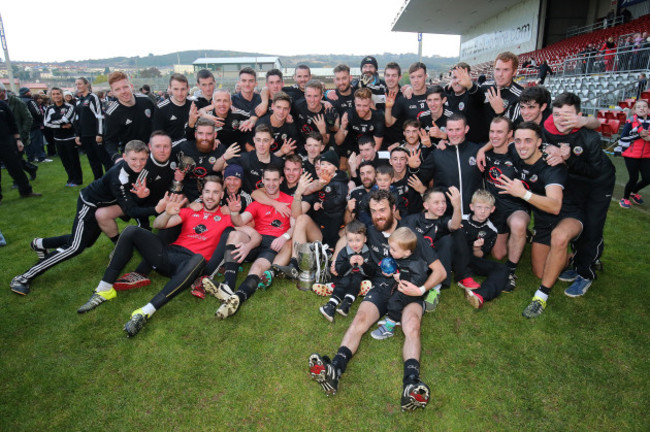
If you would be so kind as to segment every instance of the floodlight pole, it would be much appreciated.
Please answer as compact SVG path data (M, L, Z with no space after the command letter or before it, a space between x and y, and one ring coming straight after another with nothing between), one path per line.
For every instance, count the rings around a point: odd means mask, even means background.
M421 62L422 56L422 33L418 33L418 62Z
M0 13L0 37L5 57L5 61L9 78L9 83L11 91L15 94L17 94L18 90L14 81L13 71L8 51L5 35L4 27L1 15Z

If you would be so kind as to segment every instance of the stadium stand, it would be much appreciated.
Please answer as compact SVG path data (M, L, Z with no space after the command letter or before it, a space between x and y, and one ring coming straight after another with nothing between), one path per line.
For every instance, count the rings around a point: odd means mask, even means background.
M546 60L555 73L564 72L566 60L576 56L590 44L599 49L608 38L613 37L616 41L628 35L650 31L650 15L645 15L627 23L608 28L600 29L587 33L568 38L535 51L523 53L519 55L520 63L529 58L535 59L538 65ZM492 62L486 62L472 66L473 76L478 76L484 74L489 77L491 72ZM519 71L520 76L525 76L536 77L538 73L538 69L530 67Z

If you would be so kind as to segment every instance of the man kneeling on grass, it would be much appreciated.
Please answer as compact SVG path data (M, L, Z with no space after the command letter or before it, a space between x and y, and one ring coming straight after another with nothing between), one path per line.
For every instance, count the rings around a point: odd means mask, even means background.
M129 337L135 336L143 327L151 316L176 295L188 287L198 277L214 252L224 229L232 226L231 217L221 212L220 203L223 192L223 185L221 179L215 176L206 176L201 194L203 209L196 211L189 208L181 208L188 200L180 195L165 196L161 201L165 206L165 211L154 220L154 228L161 229L168 228L182 224L181 232L177 240L170 245L165 244L160 238L151 232L135 226L127 227L118 240L113 256L103 277L89 301L78 309L78 313L84 313L117 296L113 284L122 270L132 257L134 249L138 250L144 259L160 273L171 278L163 288L149 303L133 312L129 321L125 324L124 329Z

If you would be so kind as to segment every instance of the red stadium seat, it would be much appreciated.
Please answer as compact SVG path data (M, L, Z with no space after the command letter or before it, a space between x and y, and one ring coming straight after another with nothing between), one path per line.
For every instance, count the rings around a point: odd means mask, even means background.
M614 133L609 123L602 123L600 127L600 131L603 137L610 138Z
M608 120L607 124L609 125L611 129L613 134L614 134L618 133L621 123L619 120Z
M645 91L641 93L641 98L644 99L650 99L650 91Z
M557 42L539 50L519 54L520 63L529 58L533 58L539 61L547 60L552 67L552 61L556 61L561 65L568 56L573 56L585 49L588 44L595 44L599 49L610 36L616 39L620 36L638 32L648 31L650 27L650 13L624 24L604 29L598 29L586 34L576 36ZM646 98L650 99L650 90L641 98Z
M613 112L611 111L606 111L605 114L605 118L608 120L614 120L615 118L615 116Z
M617 112L616 115L616 119L620 122L618 123L623 124L626 122L627 118L626 114L623 112Z

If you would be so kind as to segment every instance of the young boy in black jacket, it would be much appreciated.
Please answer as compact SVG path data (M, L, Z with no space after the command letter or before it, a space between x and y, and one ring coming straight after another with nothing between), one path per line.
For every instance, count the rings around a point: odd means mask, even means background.
M328 303L318 309L328 321L333 322L335 311L347 317L351 306L360 292L362 285L368 290L371 284L366 280L374 275L377 265L370 260L370 251L366 244L366 226L358 220L354 220L345 227L347 246L339 252L335 264L335 270L339 276L334 277L333 292ZM315 284L313 288L318 294L327 289L324 284Z
M498 230L489 220L489 215L495 210L495 197L485 189L479 189L472 196L470 206L472 213L463 217L462 229L468 245L472 250L469 266L470 270L475 274L488 277L481 284L479 288L472 290L465 287L465 296L467 300L474 308L478 309L482 307L484 302L491 300L503 292L512 292L513 288L508 281L509 271L505 264L483 258L489 255L496 241Z

